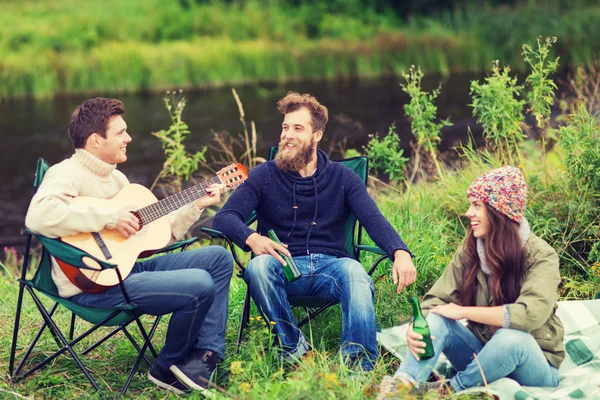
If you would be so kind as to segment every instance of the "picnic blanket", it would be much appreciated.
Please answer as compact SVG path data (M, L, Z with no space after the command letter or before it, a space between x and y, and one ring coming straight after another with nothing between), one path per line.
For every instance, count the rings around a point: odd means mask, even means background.
M494 395L501 399L521 400L532 399L600 399L600 300L584 300L582 301L567 301L559 302L557 313L563 323L565 330L565 337L566 357L559 370L560 383L557 388L523 387L513 380L508 378L503 378L489 384L489 393ZM402 360L406 353L405 333L408 323L384 330L376 335L379 344L395 356ZM439 376L448 376L452 370L446 358L442 355L436 367ZM473 388L460 392L465 394L487 392L486 388Z

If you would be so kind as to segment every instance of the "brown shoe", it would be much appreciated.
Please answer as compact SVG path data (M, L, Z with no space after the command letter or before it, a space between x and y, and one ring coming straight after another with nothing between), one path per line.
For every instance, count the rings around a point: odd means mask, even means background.
M403 380L386 375L383 377L382 381L379 386L379 392L376 400L389 400L402 399L406 398L406 396L414 394L414 386L409 383L403 381Z
M452 395L454 391L448 379L441 379L434 382L426 382L424 385L423 391L429 393L436 393L438 398L446 398Z

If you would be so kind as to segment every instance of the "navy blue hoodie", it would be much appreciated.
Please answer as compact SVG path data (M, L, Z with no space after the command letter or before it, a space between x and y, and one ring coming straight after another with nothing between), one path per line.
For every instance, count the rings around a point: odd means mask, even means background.
M340 163L330 161L324 151L318 150L317 170L313 176L303 177L297 172L289 173L280 171L273 160L259 165L250 172L248 178L231 196L214 218L212 227L222 232L241 248L248 252L251 249L245 243L248 236L256 232L244 224L252 211L256 209L260 230L264 236L268 230L273 229L281 241L287 245L292 256L299 256L311 253L323 253L343 257L349 257L344 246L344 223L349 212L353 212L375 243L387 253L393 261L393 252L399 249L408 251L407 247L391 225L380 212L361 179L354 171Z

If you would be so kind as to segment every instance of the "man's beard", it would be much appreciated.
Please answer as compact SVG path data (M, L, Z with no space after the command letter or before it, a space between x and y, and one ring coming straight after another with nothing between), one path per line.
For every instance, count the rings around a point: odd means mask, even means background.
M295 155L289 155L285 149L287 141L280 141L278 148L278 152L275 158L275 161L277 168L285 172L298 172L304 168L311 161L312 157L316 150L317 142L313 140L311 144L305 145L297 141L297 151Z

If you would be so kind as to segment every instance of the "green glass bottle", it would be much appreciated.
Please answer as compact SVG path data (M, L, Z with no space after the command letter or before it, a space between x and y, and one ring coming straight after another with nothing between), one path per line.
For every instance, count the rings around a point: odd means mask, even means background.
M298 268L293 258L288 256L281 252L278 252L281 257L286 261L286 265L282 267L284 274L289 282L291 282L301 277L301 273ZM268 233L269 237L275 242L281 245L281 243L274 231L275 230L269 230Z
M420 360L426 360L432 358L434 355L434 350L432 344L430 331L429 326L426 320L423 316L420 307L418 299L415 295L411 298L411 302L413 310L413 331L419 334L423 337L422 341L426 344L425 348L425 353L419 355Z

